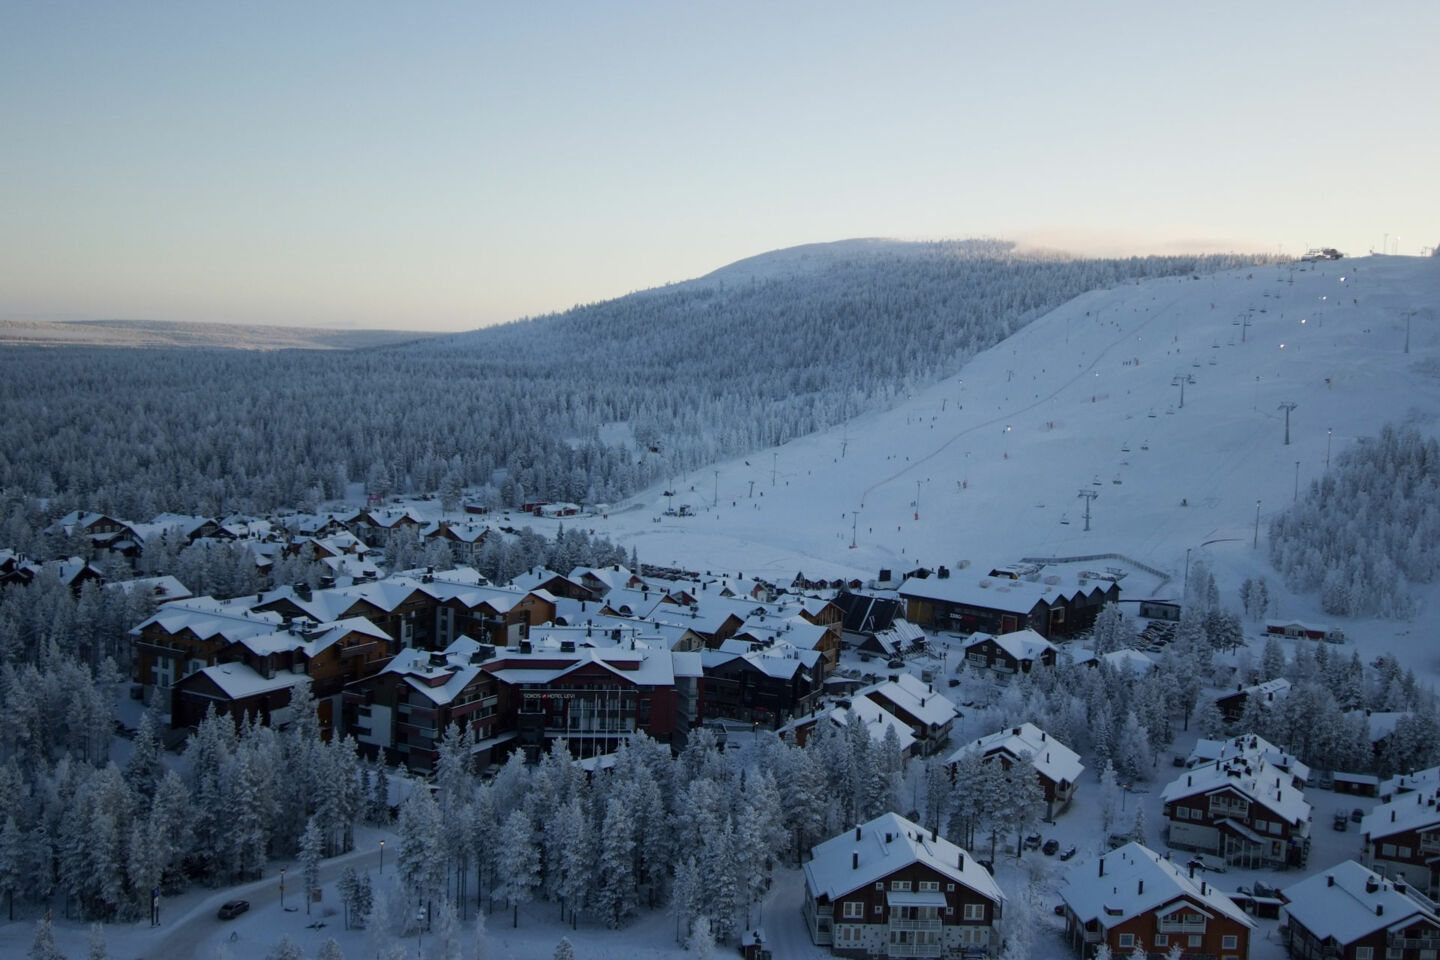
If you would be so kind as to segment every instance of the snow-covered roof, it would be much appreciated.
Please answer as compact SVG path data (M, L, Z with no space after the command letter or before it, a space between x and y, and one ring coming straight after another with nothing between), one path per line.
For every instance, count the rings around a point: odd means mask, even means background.
M106 585L106 590L117 589L129 594L139 592L149 596L159 604L192 598L193 593L174 576L165 575L155 577L113 582Z
M804 866L807 891L811 897L825 896L832 902L912 864L921 864L997 903L1003 903L1006 898L991 875L964 850L943 837L932 835L916 824L894 813L888 813L813 847L811 859Z
M1238 756L1227 760L1217 760L1186 771L1165 787L1161 797L1165 803L1199 795L1206 795L1230 788L1289 823L1299 824L1309 820L1312 806L1304 800L1303 790L1295 786L1292 774L1272 766L1262 758Z
M867 697L875 693L927 726L940 726L952 720L958 712L953 702L933 689L933 685L924 682L912 674L902 672L889 679L874 684L856 691L856 697Z
M1187 765L1192 767L1218 760L1229 760L1235 758L1262 760L1272 766L1285 771L1303 782L1309 778L1310 768L1296 757L1255 734L1244 734L1225 740L1199 739L1187 759Z
M221 636L232 641L272 632L280 626L282 618L279 613L250 611L242 605L220 601L208 596L201 596L167 603L154 615L129 631L134 635L154 624L172 636L188 628L197 638L203 640Z
M1143 652L1129 648L1125 648L1104 654L1100 657L1110 666L1116 670L1138 676L1144 676L1154 671L1157 665L1155 660Z
M1289 901L1284 908L1288 915L1321 940L1333 938L1341 945L1348 944L1377 931L1407 926L1419 918L1440 925L1434 913L1387 880L1353 860L1347 860L1283 889L1282 894Z
M988 640L992 641L1011 657L1017 660L1038 660L1046 650L1059 650L1056 646L1032 629L1025 629L995 636L983 633L974 633L966 642L965 647L967 651L971 648Z
M1242 694L1249 696L1257 696L1262 703L1267 703L1286 697L1291 690L1291 681L1284 678L1275 678L1254 685L1243 687L1236 691L1222 695L1216 700L1226 700Z
M231 699L242 699L309 683L311 678L302 673L278 672L270 679L244 663L232 662L205 667L196 672L207 677Z
M316 625L306 630L298 629L293 623L291 628L241 638L237 641L258 656L287 651L303 651L307 658L312 658L345 637L356 634L389 643L391 639L386 632L365 618L353 617L327 624Z
M1085 769L1077 753L1033 724L1027 722L966 743L953 752L947 759L946 763L956 763L969 754L976 753L983 757L1002 752L1017 760L1027 753L1039 774L1056 783L1066 781L1075 784Z
M1042 602L1051 605L1089 594L1094 590L1108 590L1114 581L1081 579L1075 572L1056 567L1056 572L1038 579L1012 579L1006 576L976 576L974 571L954 571L949 576L907 577L898 590L901 597L913 597L1017 613L1028 613ZM1038 570L1032 575L1039 577Z
M1078 865L1067 872L1060 894L1069 908L1082 923L1098 922L1101 927L1107 929L1140 915L1163 910L1181 897L1211 915L1221 914L1249 928L1256 926L1248 915L1206 880L1195 880L1170 861L1139 843L1131 842L1103 856L1097 861Z
M1432 829L1440 826L1440 790L1429 784L1425 788L1393 796L1390 800L1375 807L1361 820L1361 832L1372 839L1409 831Z
M842 728L848 725L852 715L862 723L875 744L883 743L889 729L894 729L902 752L912 750L916 738L907 724L874 701L861 697L851 698L849 707L836 707L829 712L828 717L833 723Z
M1381 797L1388 797L1420 790L1440 788L1440 766L1437 766L1396 776L1381 782L1379 789Z

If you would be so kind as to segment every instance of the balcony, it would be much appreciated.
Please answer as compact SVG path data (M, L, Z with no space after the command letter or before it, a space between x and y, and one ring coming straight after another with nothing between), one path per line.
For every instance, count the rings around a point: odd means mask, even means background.
M1157 932L1168 934L1203 934L1206 929L1206 921L1192 922L1162 920L1157 921Z
M1387 936L1387 947L1393 949L1416 950L1440 950L1440 937L1406 937L1393 934Z
M1433 834L1431 835L1422 835L1418 845L1418 849L1421 854L1440 854L1440 834Z
M892 931L933 931L938 932L942 930L942 921L938 919L907 919L891 918L888 923L888 928Z
M938 943L933 944L889 943L886 947L885 956L893 958L910 958L941 957L943 953L943 946Z

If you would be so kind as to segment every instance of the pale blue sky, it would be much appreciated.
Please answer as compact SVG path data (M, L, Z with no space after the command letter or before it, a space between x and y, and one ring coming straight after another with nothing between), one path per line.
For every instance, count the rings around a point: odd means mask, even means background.
M1440 242L1440 3L690 3L79 3L14 1L0 6L0 320L108 317L456 330L561 308L696 275L771 248L851 237L1006 237L1101 252L1206 248L1298 251L1324 243L1359 255L1398 235L1401 254Z

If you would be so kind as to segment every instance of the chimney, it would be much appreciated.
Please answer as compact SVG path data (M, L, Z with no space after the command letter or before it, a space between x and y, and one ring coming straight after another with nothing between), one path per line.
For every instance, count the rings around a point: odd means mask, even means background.
M852 869L858 869L858 851L852 851Z
M1335 883L1334 875L1326 875L1327 887L1333 887Z
M893 834L887 831L885 835L885 842L887 845L891 843L893 838Z
M1193 786L1193 775L1187 775L1187 787Z
M855 832L855 838L858 842L861 838L861 826L857 825Z
M1042 730L1040 739L1043 743L1045 741L1047 737L1046 733Z
M1192 861L1189 865L1189 879L1193 880L1195 875L1195 866Z
M1098 859L1099 869L1099 877L1104 877L1104 858L1102 857Z
M957 860L958 862L958 868L963 872L965 865L965 855L963 850L959 852Z
M1139 879L1137 883L1137 896L1143 895L1144 891L1144 883L1143 879Z
M1012 735L1018 736L1021 732L1021 727L1016 727L1012 729Z
M1375 908L1377 916L1382 916L1384 912L1384 907L1383 903L1377 903Z
M1203 879L1200 887L1202 896L1208 896L1208 887L1206 882Z

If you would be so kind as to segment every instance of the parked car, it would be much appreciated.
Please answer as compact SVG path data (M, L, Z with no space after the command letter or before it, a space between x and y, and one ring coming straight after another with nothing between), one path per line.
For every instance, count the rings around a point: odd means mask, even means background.
M1033 850L1041 848L1042 839L1039 834L1033 834L1025 837L1023 843L1025 849Z
M1350 818L1353 823L1361 823L1364 817L1364 811L1360 808L1355 808L1351 811Z
M1064 903L1053 906L1053 913L1058 916L1064 916L1066 909Z
M1348 829L1348 817L1345 811L1341 810L1335 812L1333 820L1333 830L1343 832Z
M904 666L904 660L897 658L888 661L887 666L890 669L902 669Z
M1045 842L1042 848L1042 852L1047 856L1053 856L1059 851L1059 844L1056 839L1052 838Z
M232 919L249 910L250 905L247 900L239 899L224 902L220 908L217 915L219 919L224 920Z
M1278 888L1269 885L1260 881L1255 881L1253 885L1253 894L1257 897L1265 897L1272 898L1278 895Z
M1198 855L1188 861L1187 865L1202 870L1218 872L1224 872L1228 869L1226 863L1222 860L1209 858Z
M1077 852L1077 847L1073 845L1060 855L1060 860L1067 861L1075 856Z

